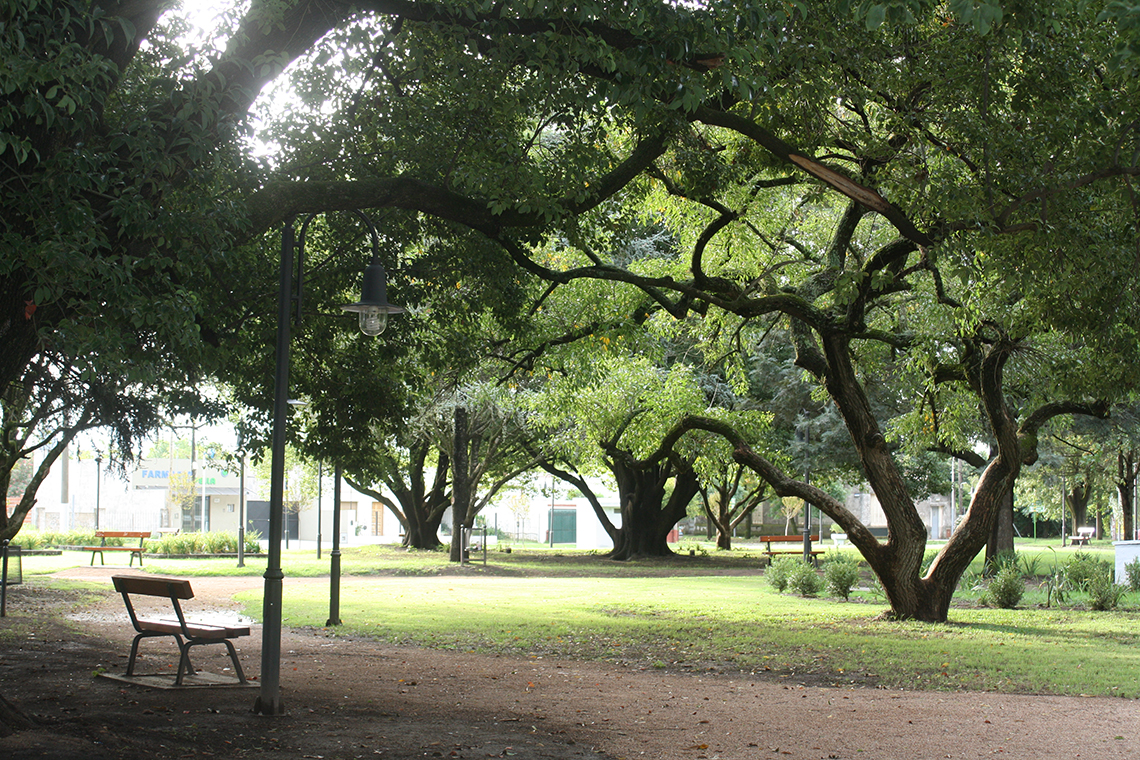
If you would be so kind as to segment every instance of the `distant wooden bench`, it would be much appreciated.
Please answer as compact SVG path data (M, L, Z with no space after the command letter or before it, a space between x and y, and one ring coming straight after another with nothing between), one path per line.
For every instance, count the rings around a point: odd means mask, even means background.
M139 558L141 568L143 561L142 556L144 540L151 537L151 531L106 531L100 530L95 533L96 537L101 539L101 544L97 546L83 546L78 548L84 551L92 551L91 565L93 566L96 553L100 558L101 565L105 565L103 552L130 552L129 566L133 566L135 555ZM139 542L138 546L107 546L107 538L138 538Z
M201 623L186 620L179 601L190 599L194 596L189 580L155 576L115 576L111 577L115 588L122 596L133 626L138 633L133 640L125 676L133 676L140 641L144 638L159 636L172 636L177 643L181 654L175 681L175 686L181 686L185 675L195 675L189 656L191 646L222 643L226 646L240 684L247 683L235 650L230 640L249 635L249 626L226 626ZM139 618L131 601L131 595L139 595L168 598L176 617L172 619Z
M1081 527L1077 529L1077 534L1070 537L1070 541L1071 545L1087 545L1092 538L1095 538L1096 531L1096 527Z
M760 540L766 544L765 553L769 558L779 555L787 554L790 555L804 555L802 547L803 539L803 535L777 535L775 536L761 536ZM797 543L801 545L800 549L773 550L771 545L774 543ZM826 553L824 549L819 549L813 548L810 552L814 560L820 554ZM814 535L810 537L813 544L819 542L819 535Z

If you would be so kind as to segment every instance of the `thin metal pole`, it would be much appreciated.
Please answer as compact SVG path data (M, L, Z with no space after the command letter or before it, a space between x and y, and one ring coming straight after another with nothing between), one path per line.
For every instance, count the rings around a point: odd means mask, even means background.
M804 505L803 538L803 545L804 563L812 563L811 516L811 503L805 500ZM810 422L805 429L805 457L806 455L806 446L810 446ZM805 463L804 478L804 483L810 483L810 469Z
M245 541L245 455L243 450L241 456L239 486L239 516L238 539L238 558L237 567L245 567L244 555Z
M317 551L316 555L317 559L321 559L322 527L322 516L323 478L323 462L318 462L318 499L317 522Z
M97 467L96 496L96 501L94 525L96 531L100 530L100 518L101 494L101 457L97 456L95 460Z
M254 707L255 712L262 715L279 715L284 713L280 688L280 668L283 572L281 566L281 542L282 538L286 425L289 375L290 323L291 291L294 250L294 218L290 217L283 228L280 270L272 440L270 507L267 568L264 574L263 611L260 693Z
M10 539L4 539L0 544L0 555L2 555L2 566L0 566L0 617L6 617L6 601L7 579L9 549Z
M193 501L194 493L197 484L196 477L196 428L195 421L192 417L191 422L192 439L191 442L191 502ZM191 511L191 532L193 532L194 525L193 516L193 508ZM199 520L198 531L201 531L201 518L199 514Z
M326 626L340 625L342 621L339 614L340 598L341 554L340 547L341 495L342 468L338 462L334 468L334 489L333 542L330 557L330 610Z

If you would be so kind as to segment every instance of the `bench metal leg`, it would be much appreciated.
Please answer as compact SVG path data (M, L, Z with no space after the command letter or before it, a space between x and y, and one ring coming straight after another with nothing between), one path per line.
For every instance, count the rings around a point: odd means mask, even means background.
M194 671L190 664L189 651L192 646L199 645L216 644L220 643L225 645L237 676L240 683L245 684L247 681L233 645L229 639L209 639L207 640L188 640L182 647L182 653L175 681L175 686L182 686L184 675L195 675Z
M189 658L189 649L196 642L190 641L182 643L180 639L180 649L181 653L175 681L175 686L182 686L184 675L195 675L196 673Z
M247 683L244 673L237 656L235 648L229 639L225 639L224 641L234 666L235 673L238 677L240 683L244 684Z
M131 648L126 674L127 678L133 676L139 645L142 639L147 638L166 636L170 636L174 638L179 648L180 652L184 650L182 638L175 634L151 632L141 632L134 637ZM194 672L191 667L188 672L193 676ZM187 657L186 663L189 668L189 661ZM179 667L181 672L182 665L181 661Z

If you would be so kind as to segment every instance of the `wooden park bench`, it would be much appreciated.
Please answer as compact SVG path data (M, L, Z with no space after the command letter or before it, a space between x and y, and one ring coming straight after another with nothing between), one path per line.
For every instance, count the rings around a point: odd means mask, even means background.
M130 567L135 567L135 557L139 557L139 567L142 567L143 542L150 538L150 530L97 530L94 537L102 540L98 546L79 546L80 551L91 552L91 564L95 565L95 555L99 554L99 565L107 564L103 561L103 552L130 552L131 556ZM107 538L136 538L140 541L138 546L107 546Z
M1092 538L1095 538L1096 531L1096 527L1079 527L1076 534L1070 537L1070 541L1071 545L1087 545Z
M181 654L174 686L183 686L184 675L195 675L189 656L191 646L221 643L226 646L240 684L247 683L231 639L249 635L249 626L226 626L187 621L181 607L180 600L192 599L194 595L188 580L156 576L125 576L117 575L112 577L115 589L121 593L132 623L137 633L132 644L126 672L127 677L133 676L140 641L145 638L159 636L172 636L177 643ZM130 599L132 595L169 598L175 618L139 618Z
M765 543L765 553L770 559L776 555L789 554L803 555L803 548L802 550L803 539L803 535L777 535L775 536L761 536L760 540ZM811 540L813 544L811 554L814 561L818 555L825 553L825 549L820 549L814 548L814 544L819 541L819 535L812 535ZM800 544L800 548L794 549L772 549L772 543L780 544L783 543L796 543Z

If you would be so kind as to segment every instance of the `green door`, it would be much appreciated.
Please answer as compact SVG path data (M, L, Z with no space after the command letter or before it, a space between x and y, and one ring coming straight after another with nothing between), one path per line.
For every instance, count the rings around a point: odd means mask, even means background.
M559 509L555 508L551 512L551 543L570 544L576 544L576 509Z

